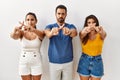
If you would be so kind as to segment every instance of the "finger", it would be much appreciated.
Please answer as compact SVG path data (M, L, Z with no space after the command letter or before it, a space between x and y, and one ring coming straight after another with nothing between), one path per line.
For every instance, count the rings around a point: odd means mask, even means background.
M24 25L24 21L22 22L19 21L20 26L19 26L21 30Z
M64 26L61 26L57 29L61 30L63 27Z

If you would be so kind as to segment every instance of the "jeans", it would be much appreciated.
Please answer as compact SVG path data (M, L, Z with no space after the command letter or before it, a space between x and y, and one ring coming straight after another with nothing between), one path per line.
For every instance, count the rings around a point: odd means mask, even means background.
M84 53L82 53L81 58L80 58L77 72L82 76L87 76L85 77L93 76L91 77L101 78L102 77L104 73L103 74L104 70L103 67L103 63L101 55L95 56L90 56Z

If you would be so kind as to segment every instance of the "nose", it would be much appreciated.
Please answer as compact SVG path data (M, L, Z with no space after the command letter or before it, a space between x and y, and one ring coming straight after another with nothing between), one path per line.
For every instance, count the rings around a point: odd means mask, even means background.
M28 25L31 25L32 21L28 21Z
M58 15L61 17L62 17L62 14Z
M94 24L91 23L88 25L92 26Z

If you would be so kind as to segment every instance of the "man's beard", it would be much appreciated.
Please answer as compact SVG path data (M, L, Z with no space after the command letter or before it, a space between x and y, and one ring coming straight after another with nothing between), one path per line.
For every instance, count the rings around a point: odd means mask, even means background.
M62 18L60 18L59 17L58 22L63 23L64 23L64 19Z

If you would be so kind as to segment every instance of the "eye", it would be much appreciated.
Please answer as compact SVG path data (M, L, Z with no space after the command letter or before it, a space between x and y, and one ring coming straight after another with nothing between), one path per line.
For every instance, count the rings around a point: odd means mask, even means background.
M29 19L26 20L29 21Z
M63 12L62 15L65 15Z
M86 22L89 24L91 24L92 23L92 24L97 22Z
M92 22L87 22L89 24Z
M57 14L60 15L60 13Z
M34 21L34 19L31 19L31 21Z

